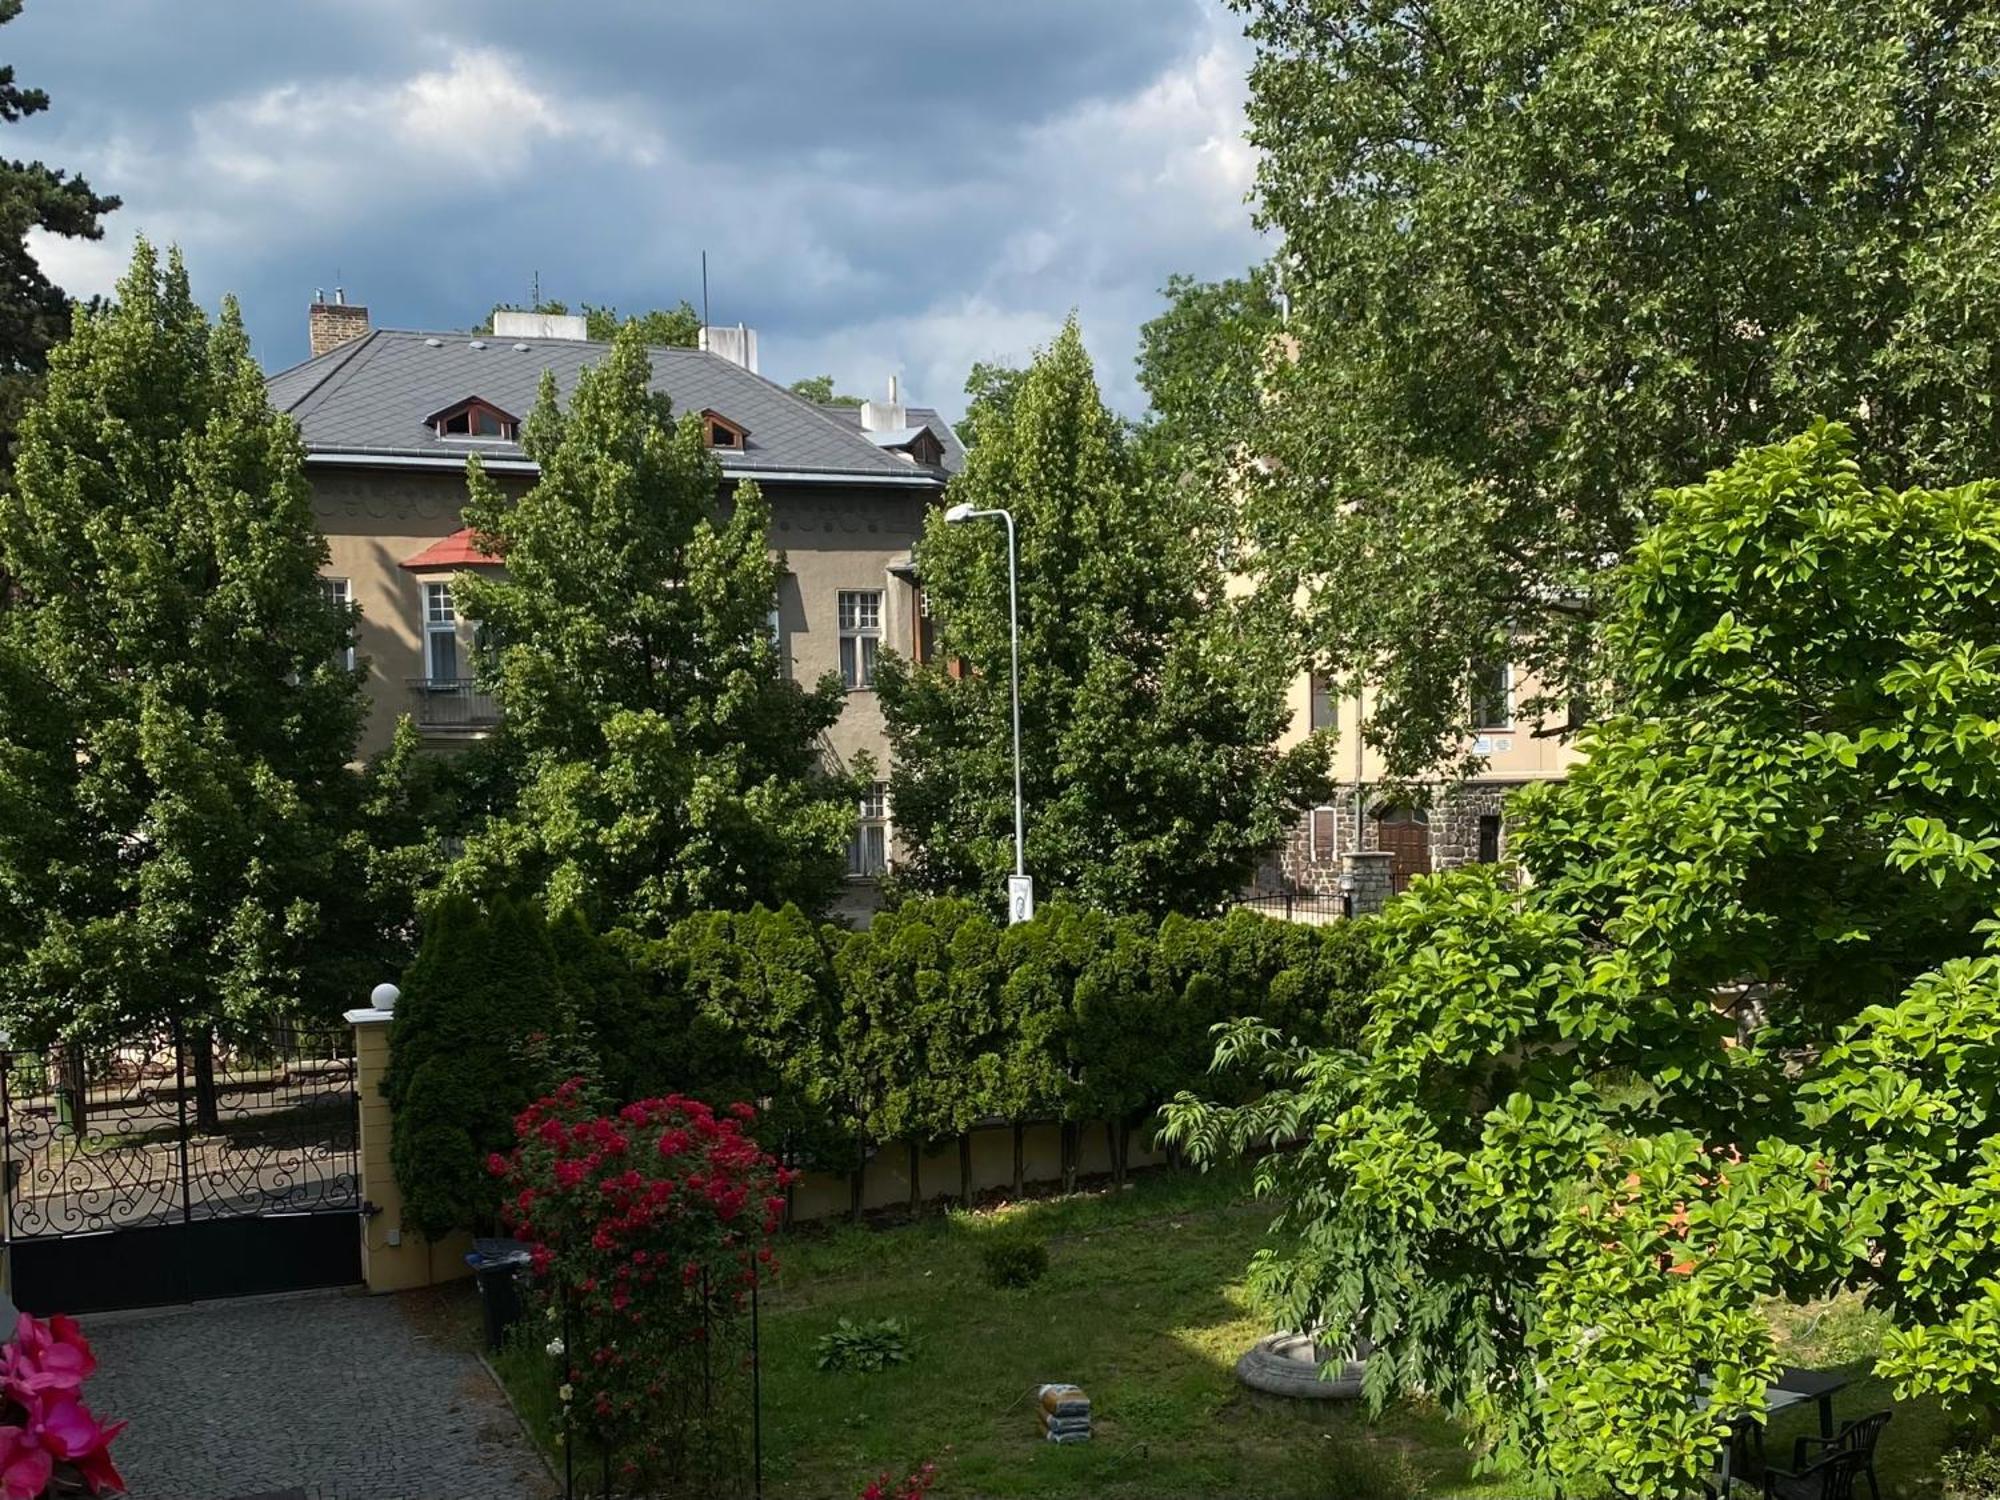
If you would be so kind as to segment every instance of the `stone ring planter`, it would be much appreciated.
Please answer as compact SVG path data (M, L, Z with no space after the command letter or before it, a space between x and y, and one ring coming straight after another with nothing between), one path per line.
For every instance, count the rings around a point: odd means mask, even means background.
M1360 1398L1365 1360L1341 1360L1330 1378L1321 1376L1322 1366L1338 1359L1335 1351L1321 1347L1309 1334L1277 1333L1260 1340L1238 1360L1235 1369L1238 1380L1251 1389L1268 1394L1307 1400L1351 1400Z

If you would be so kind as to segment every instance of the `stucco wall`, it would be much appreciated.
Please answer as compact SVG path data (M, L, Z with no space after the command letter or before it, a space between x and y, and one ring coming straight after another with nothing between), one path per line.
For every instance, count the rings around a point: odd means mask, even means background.
M462 526L463 477L448 473L355 470L314 472L315 511L330 546L327 576L348 578L361 613L357 654L369 664L369 689L373 707L360 749L365 756L387 745L397 719L412 703L408 682L424 675L421 615L423 578L398 565ZM839 668L837 595L843 589L878 589L884 592L884 646L908 654L915 622L914 590L888 570L892 561L906 559L919 534L927 500L922 492L770 486L765 492L773 510L772 546L786 556L788 571L778 603L788 672L807 684ZM871 691L856 691L828 740L844 759L866 750L886 774L887 750L879 704ZM470 627L461 627L463 659L469 661Z

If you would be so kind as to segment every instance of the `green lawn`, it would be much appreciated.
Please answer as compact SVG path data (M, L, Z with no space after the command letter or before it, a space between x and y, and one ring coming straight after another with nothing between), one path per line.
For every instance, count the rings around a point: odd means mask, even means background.
M1405 1409L1372 1423L1350 1403L1296 1403L1250 1394L1232 1376L1235 1358L1270 1327L1250 1311L1241 1283L1271 1211L1248 1200L1241 1175L1148 1174L1122 1193L1033 1203L1006 1213L1007 1228L1030 1227L1049 1241L1049 1274L1027 1291L992 1290L980 1276L979 1243L999 1227L999 1215L953 1215L890 1231L844 1228L794 1235L782 1246L780 1283L764 1299L763 1340L767 1495L784 1500L850 1500L873 1474L933 1460L943 1469L939 1497L1298 1497L1325 1500L1500 1496L1509 1492L1473 1482L1456 1430L1435 1414ZM815 1341L841 1317L906 1319L914 1355L908 1364L877 1374L825 1374L815 1369ZM1029 1394L1044 1380L1079 1383L1093 1400L1094 1441L1061 1447L1042 1441ZM526 1361L502 1362L531 1421L547 1404L512 1378Z
M1242 1175L1150 1174L1121 1193L1044 1201L996 1215L952 1215L893 1230L842 1228L796 1234L783 1243L780 1283L765 1294L763 1327L766 1493L776 1500L851 1500L869 1476L933 1460L942 1468L938 1500L1229 1496L1249 1500L1494 1500L1516 1493L1503 1483L1474 1481L1456 1429L1434 1412L1401 1407L1372 1422L1351 1403L1296 1403L1250 1394L1233 1379L1232 1363L1269 1325L1249 1308L1242 1279L1271 1211L1249 1200ZM1866 1374L1880 1324L1848 1298L1810 1308L1772 1310L1786 1358L1803 1365L1853 1367L1859 1380L1837 1401L1843 1417L1888 1405L1886 1392ZM815 1369L815 1341L840 1319L903 1318L910 1327L912 1360L880 1374L828 1374ZM1884 1500L1936 1496L1929 1478L1944 1431L1934 1408L1903 1405L1884 1440ZM1048 1276L1027 1291L992 1290L980 1275L979 1245L1003 1226L1045 1236L1051 1253ZM1087 1445L1057 1447L1041 1440L1029 1392L1041 1381L1073 1381L1090 1394L1097 1436ZM500 1362L527 1418L544 1431L549 1406L535 1357L514 1352ZM1809 1409L1776 1423L1768 1451L1786 1463L1795 1433L1814 1428Z

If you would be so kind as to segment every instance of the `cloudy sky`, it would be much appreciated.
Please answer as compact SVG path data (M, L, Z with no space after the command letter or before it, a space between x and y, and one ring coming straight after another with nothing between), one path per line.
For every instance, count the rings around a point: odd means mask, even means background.
M1076 306L1111 400L1135 414L1134 339L1168 274L1231 275L1262 254L1244 199L1255 165L1241 134L1247 46L1218 0L876 0L871 4L749 0L719 6L664 0L34 0L0 35L0 57L53 96L50 112L5 130L5 155L42 157L125 199L101 245L46 244L42 261L75 294L108 289L136 232L182 245L204 299L235 291L268 368L305 357L305 307L315 287L341 285L385 327L464 328L497 300L524 300L538 271L545 295L633 308L700 300L700 251L709 251L712 316L760 329L763 372L783 380L825 372L864 395L900 371L910 396L955 410L972 360L1025 357Z

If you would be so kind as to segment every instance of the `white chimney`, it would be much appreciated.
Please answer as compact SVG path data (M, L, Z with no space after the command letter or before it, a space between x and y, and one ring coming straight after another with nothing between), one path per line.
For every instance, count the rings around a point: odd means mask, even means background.
M699 334L699 347L754 373L759 371L757 331L740 324L733 327L703 327Z
M522 339L531 338L572 341L588 340L588 326L585 316L497 310L493 315L493 335L495 339Z
M892 375L888 381L888 402L864 401L861 408L861 424L864 430L873 433L891 433L905 431L909 426L907 410L900 399L898 378Z

